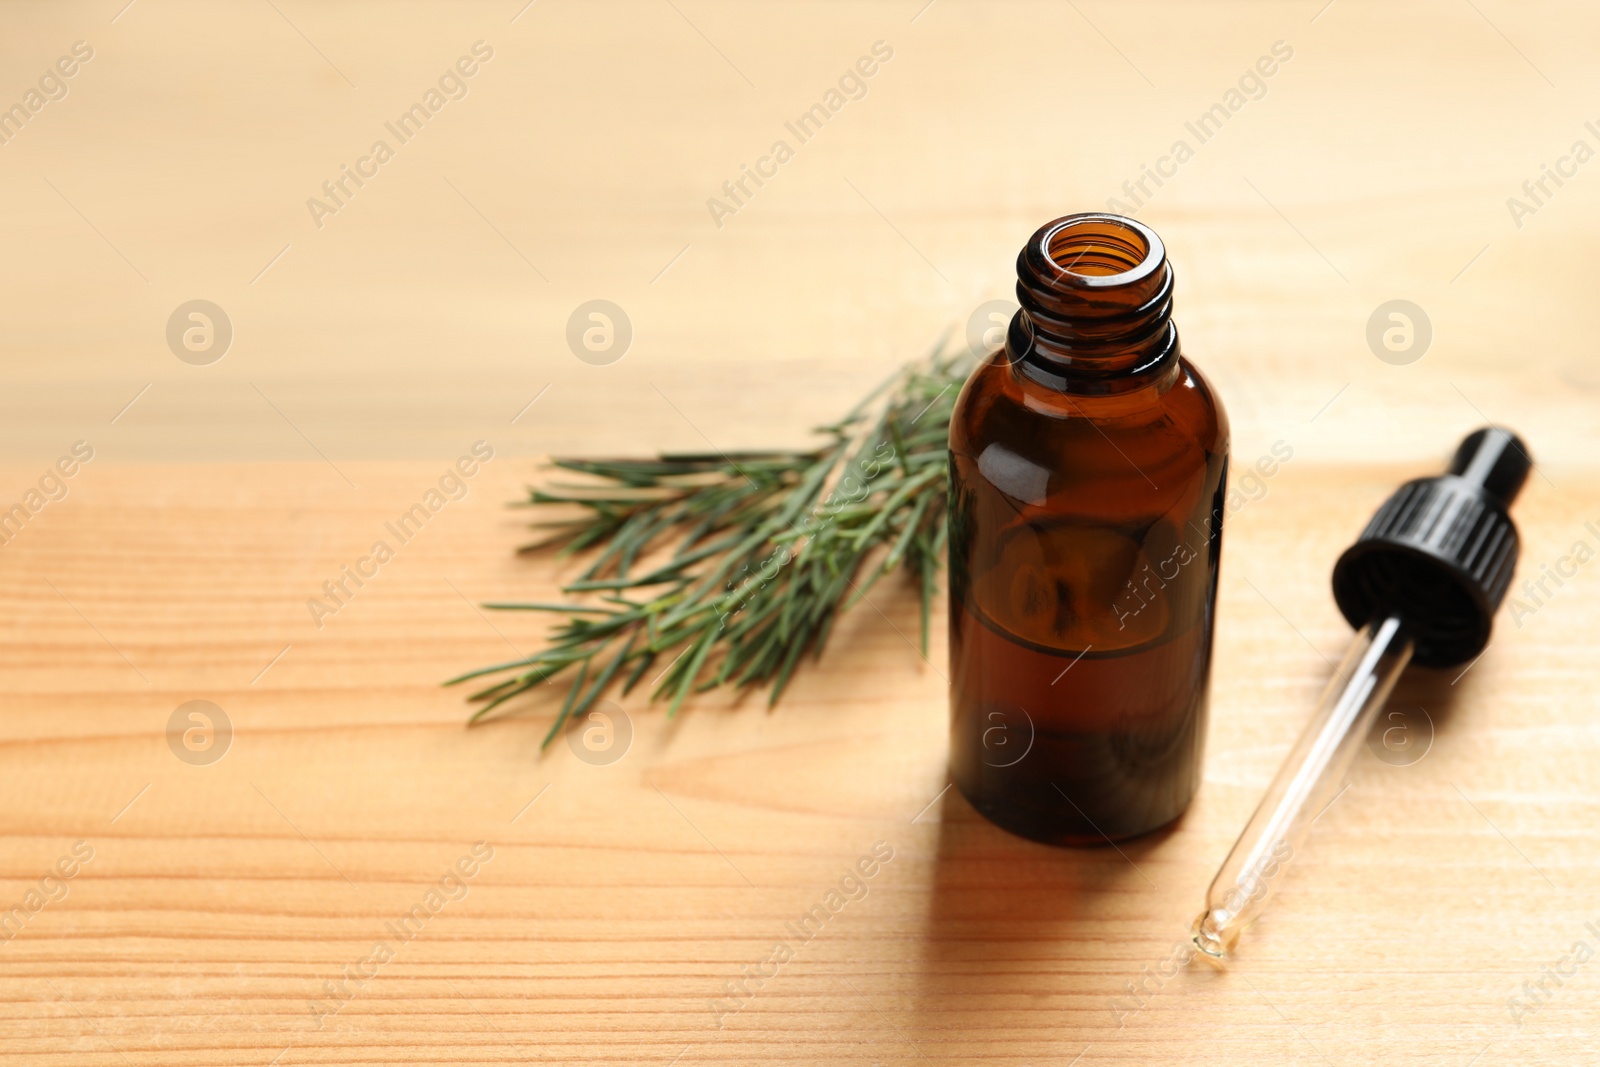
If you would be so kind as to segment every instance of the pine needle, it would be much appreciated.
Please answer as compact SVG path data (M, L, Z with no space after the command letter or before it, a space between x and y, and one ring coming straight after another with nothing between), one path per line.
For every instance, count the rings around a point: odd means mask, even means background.
M597 603L491 602L485 608L562 614L540 653L461 674L446 685L488 675L505 675L498 683L472 695L475 721L564 672L576 669L564 703L543 744L548 745L568 720L579 719L617 678L624 694L659 660L669 664L654 680L651 700L667 699L673 716L690 693L729 684L745 690L769 685L775 705L807 651L819 658L837 616L861 599L875 582L896 569L910 576L920 593L922 652L927 652L931 605L944 546L948 475L947 430L955 398L972 365L969 356L940 342L930 356L879 385L840 422L819 429L826 442L816 450L662 455L652 459L556 459L552 465L591 480L532 489L521 507L583 509L581 517L534 523L554 534L519 551L558 547L562 556L591 555L587 567L562 589L565 594L599 594Z

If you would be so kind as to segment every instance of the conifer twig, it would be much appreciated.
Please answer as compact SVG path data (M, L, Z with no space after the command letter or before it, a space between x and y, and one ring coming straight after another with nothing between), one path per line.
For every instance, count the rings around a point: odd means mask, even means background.
M556 459L553 467L585 476L585 482L533 488L523 505L538 509L579 506L582 516L537 523L554 533L523 552L559 546L560 555L591 554L587 567L563 588L572 603L496 602L490 609L549 612L562 616L542 651L466 673L445 684L490 677L499 679L471 695L474 723L559 674L573 674L564 703L542 744L546 745L613 686L627 694L657 665L651 699L667 699L672 716L690 694L727 684L747 689L770 685L770 704L778 701L803 656L819 657L839 614L862 599L878 580L897 568L913 578L921 596L921 644L926 655L931 601L945 544L948 470L947 435L952 406L972 360L941 342L928 358L897 373L836 424L818 428L825 440L816 450L664 455L651 459Z

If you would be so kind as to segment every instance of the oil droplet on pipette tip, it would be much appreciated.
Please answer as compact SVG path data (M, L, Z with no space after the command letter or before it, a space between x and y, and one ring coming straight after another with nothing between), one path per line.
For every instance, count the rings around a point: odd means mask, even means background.
M1229 951L1230 944L1220 926L1215 910L1209 909L1197 916L1192 928L1192 942L1198 950L1197 956L1214 966L1223 967L1231 958Z

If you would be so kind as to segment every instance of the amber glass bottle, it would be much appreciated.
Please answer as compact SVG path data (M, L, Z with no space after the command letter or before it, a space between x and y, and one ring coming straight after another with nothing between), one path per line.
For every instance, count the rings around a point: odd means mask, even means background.
M1023 836L1060 845L1122 839L1160 827L1181 815L1198 786L1206 721L1229 435L1226 416L1210 385L1183 356L1172 316L1173 272L1160 239L1146 225L1120 216L1091 213L1060 218L1036 232L1017 259L1019 309L1002 348L984 359L964 387L951 420L950 606L952 778L967 799L992 822Z

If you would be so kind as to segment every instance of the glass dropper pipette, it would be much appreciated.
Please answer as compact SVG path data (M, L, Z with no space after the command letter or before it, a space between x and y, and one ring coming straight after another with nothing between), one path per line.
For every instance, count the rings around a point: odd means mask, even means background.
M1208 958L1225 961L1243 929L1262 911L1292 858L1298 853L1311 824L1334 797L1374 719L1414 653L1414 640L1404 634L1399 616L1390 616L1363 627L1325 690L1316 713L1287 758L1208 890L1205 911L1194 921L1194 945Z
M1525 447L1511 432L1488 426L1463 440L1446 474L1405 484L1384 504L1334 568L1334 593L1342 613L1360 631L1326 688L1315 712L1207 891L1206 907L1192 925L1197 954L1217 964L1228 960L1242 931L1259 915L1303 843L1311 825L1336 796L1376 716L1408 664L1445 667L1470 661L1487 646L1493 614L1508 589L1520 542L1507 511L1532 466Z

